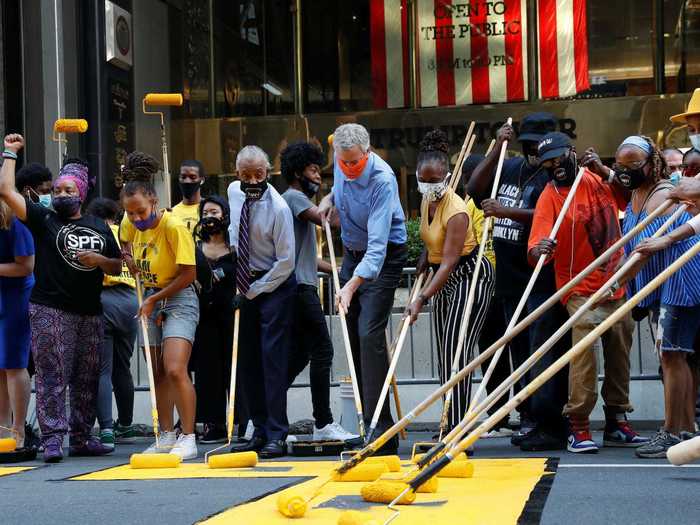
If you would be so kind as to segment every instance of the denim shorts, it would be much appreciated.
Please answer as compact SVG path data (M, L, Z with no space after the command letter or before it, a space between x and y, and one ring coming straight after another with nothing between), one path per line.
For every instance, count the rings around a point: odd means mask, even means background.
M192 285L157 303L148 321L148 327L149 345L154 346L161 345L164 340L170 338L181 338L193 343L197 326L199 321L199 300ZM157 293L159 289L147 289L146 297ZM142 334L139 329L139 345L143 346Z
M652 318L657 326L657 331L656 336L658 349L662 352L675 351L690 353L694 352L694 344L700 321L700 305L692 306L683 306L665 305L663 304L657 309L652 310Z

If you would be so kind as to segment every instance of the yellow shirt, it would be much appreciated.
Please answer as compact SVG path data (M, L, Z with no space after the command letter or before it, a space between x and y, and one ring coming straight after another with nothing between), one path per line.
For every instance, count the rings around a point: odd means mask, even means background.
M122 221L120 231L120 237L123 242L131 242L134 261L140 271L144 286L154 288L164 288L173 281L178 272L178 265L195 266L195 246L192 236L183 223L170 212L165 210L156 228L143 231L136 229L126 216Z
M103 280L103 287L109 287L121 284L127 285L135 289L135 281L124 261L122 263L121 273L116 276L109 275L105 273ZM111 229L118 244L119 242L119 227L115 225L110 225L110 229Z
M442 260L442 252L449 220L456 215L463 213L468 216L466 203L449 188L436 208L433 220L429 223L429 203L427 199L423 199L421 206L421 214L420 235L425 244L428 251L428 261L432 264L440 264ZM461 255L467 255L475 248L476 242L472 228L468 225L467 231Z
M475 238L477 243L481 243L481 238L483 231L484 219L485 221L483 211L476 207L474 200L467 196L465 200L467 204L467 211ZM495 252L493 246L493 240L492 236L493 228L493 220L491 226L487 240L484 253L486 257L492 264L495 269L496 261Z
M199 220L199 204L188 205L181 202L174 206L171 211L173 215L182 221L191 234Z

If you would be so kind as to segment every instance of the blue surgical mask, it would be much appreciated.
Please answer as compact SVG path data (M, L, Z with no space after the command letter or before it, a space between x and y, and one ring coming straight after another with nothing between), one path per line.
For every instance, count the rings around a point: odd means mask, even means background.
M155 208L147 219L133 221L134 227L141 231L145 231L152 228L157 219L157 214Z
M695 133L697 134L689 134L689 138L692 145L694 149L699 149L700 151L700 134Z
M50 208L52 203L52 198L50 194L45 194L43 195L38 195L38 201L40 205L46 208Z
M28 190L36 196L38 202L42 207L50 208L52 204L52 198L51 194L47 194L41 195L30 187Z

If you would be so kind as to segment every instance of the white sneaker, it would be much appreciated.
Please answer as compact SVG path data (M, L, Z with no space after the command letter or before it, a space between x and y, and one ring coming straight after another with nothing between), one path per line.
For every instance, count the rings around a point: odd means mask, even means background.
M183 460L193 459L197 457L198 453L196 442L196 435L194 434L182 434L178 437L177 441L170 451L171 454L178 455Z
M482 435L481 438L486 439L493 438L497 438L510 437L513 435L513 431L507 427L502 427L497 429L494 429Z
M152 454L169 453L174 446L177 440L177 436L175 431L167 432L169 431L164 431L159 434L158 447L155 442L150 446L142 453L147 454Z
M314 426L313 437L313 441L347 441L359 438L359 436L352 434L344 429L341 425L336 422L333 422L319 429Z

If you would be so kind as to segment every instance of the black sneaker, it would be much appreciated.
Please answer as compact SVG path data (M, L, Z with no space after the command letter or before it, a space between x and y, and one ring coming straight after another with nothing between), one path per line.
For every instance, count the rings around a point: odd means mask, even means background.
M667 450L672 446L681 442L680 438L662 429L657 434L652 437L650 441L635 449L635 454L640 458L667 458Z
M530 437L534 436L537 432L537 428L529 428L526 432L519 431L512 435L511 440L511 444L514 446L519 447L522 443L524 441Z
M25 423L25 437L24 448L38 450L40 450L41 446L41 441L31 425Z
M566 449L566 440L563 438L558 438L543 431L538 431L536 430L529 433L520 443L520 449L523 451L539 451L562 450Z
M223 425L209 424L204 423L204 431L199 441L203 444L215 444L224 443L227 441L227 437L226 432Z

